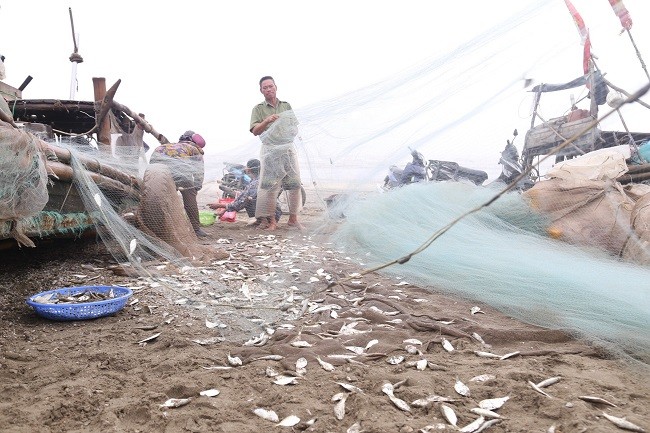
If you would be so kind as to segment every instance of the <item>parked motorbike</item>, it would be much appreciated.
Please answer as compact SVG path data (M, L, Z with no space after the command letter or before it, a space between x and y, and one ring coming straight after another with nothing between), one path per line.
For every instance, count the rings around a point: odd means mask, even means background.
M411 152L413 159L402 169L394 165L390 167L389 173L384 180L384 188L389 189L402 186L413 183L427 181L469 181L477 185L483 184L488 176L486 172L461 166L457 162L434 160L425 160L422 154L416 151Z
M219 187L222 191L222 198L236 198L237 193L243 191L251 181L251 178L245 172L245 165L233 163L225 162L224 163L223 175Z
M224 162L223 176L219 185L219 189L222 190L222 198L236 198L239 193L243 192L250 183L252 179L246 174L245 170L246 166L242 164ZM285 188L282 187L278 195L278 202L284 214L289 214L288 200ZM302 205L304 206L306 202L306 190L301 185L301 191Z
M500 175L495 182L501 182L507 185L512 184L524 171L523 165L521 163L519 154L517 149L514 145L514 141L518 135L517 129L514 130L512 140L507 140L507 144L501 154L499 164L503 167ZM516 189L522 191L526 190L533 186L534 182L529 175L517 181Z
M427 165L422 154L412 149L411 154L413 159L402 169L393 164L389 169L389 174L384 179L384 188L390 189L391 188L400 187L409 184L428 180L427 171Z
M459 181L463 180L472 182L476 185L482 185L488 177L487 173L485 171L473 169L461 166L455 162L448 161L430 160L427 170L429 180L434 181Z

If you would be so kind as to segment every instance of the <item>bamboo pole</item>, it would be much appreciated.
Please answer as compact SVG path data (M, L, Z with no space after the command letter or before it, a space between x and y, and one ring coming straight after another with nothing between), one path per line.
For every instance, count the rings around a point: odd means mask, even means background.
M630 174L642 172L650 172L650 163L645 163L647 164L635 165L629 165L628 168L628 174Z
M603 78L604 81L608 86L624 95L629 99L632 95L628 92L621 88L613 84L609 81L607 79ZM636 99L634 102L638 103L649 109L650 109L650 105L646 103L640 99Z
M88 172L91 178L101 190L110 192L112 194L116 193L123 197L129 197L139 200L140 194L136 189L129 185L126 185L120 182L96 172ZM59 161L47 161L46 166L47 164L48 171L52 172L60 181L67 182L72 182L74 178L74 173L72 167Z
M125 113L141 126L144 131L152 135L157 139L160 144L166 144L170 143L168 139L162 134L155 130L151 124L150 124L139 115L126 106L119 103L115 101L112 101L112 106L116 109Z
M124 185L140 190L140 181L135 177L117 170L109 165L101 164L98 160L90 158L84 155L78 155L78 157L85 168L90 171L112 179ZM71 152L67 149L62 148L49 143L45 143L47 147L53 151L59 161L67 165L71 162Z
M110 135L110 122L104 121L111 107L113 99L118 88L121 83L121 79L118 79L105 94L102 100L102 103L96 115L95 121L96 123L96 130L101 131L104 124L109 125L109 137Z
M95 77L91 80L93 80L94 93L94 97L95 101L103 100L106 95L106 89L105 78L99 77ZM110 125L108 121L105 120L99 125L97 135L99 143L106 146L110 145Z

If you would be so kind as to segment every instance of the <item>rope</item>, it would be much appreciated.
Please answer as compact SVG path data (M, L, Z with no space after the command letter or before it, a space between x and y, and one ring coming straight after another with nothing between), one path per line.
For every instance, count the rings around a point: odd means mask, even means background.
M650 81L650 74L647 69L643 59L639 50L633 38L629 29L626 30L633 45L635 49L637 56L639 59L642 67L649 81Z

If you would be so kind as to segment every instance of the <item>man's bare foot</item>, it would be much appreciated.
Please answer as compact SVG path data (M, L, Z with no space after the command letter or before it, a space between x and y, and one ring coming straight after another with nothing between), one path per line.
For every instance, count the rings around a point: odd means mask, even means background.
M299 222L297 216L297 214L291 214L289 217L288 222L288 226L291 228L296 228L301 231L305 228Z
M293 222L288 222L288 227L293 228L295 228L301 231L305 230L304 229L304 226L300 223L297 221Z
M277 223L273 221L272 221L268 223L268 224L264 230L269 231L273 231L277 229Z

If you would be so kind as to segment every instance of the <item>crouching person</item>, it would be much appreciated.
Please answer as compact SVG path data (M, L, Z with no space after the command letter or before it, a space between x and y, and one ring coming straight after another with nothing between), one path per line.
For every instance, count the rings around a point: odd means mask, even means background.
M170 168L177 190L181 193L186 214L193 229L197 236L204 237L208 235L201 229L197 199L198 191L202 188L204 179L204 153L205 139L193 131L189 130L179 137L178 143L170 143L158 146L151 156L150 163L161 163L166 165Z

